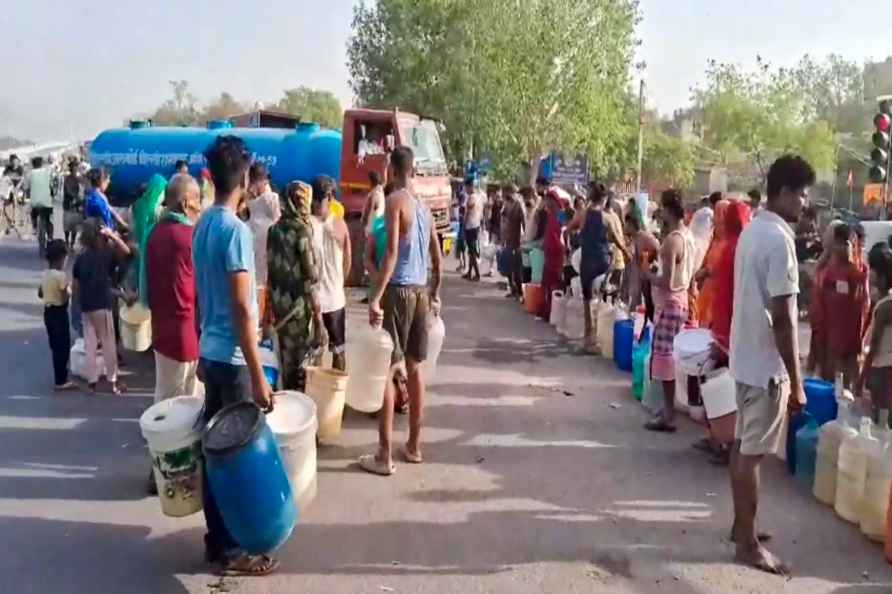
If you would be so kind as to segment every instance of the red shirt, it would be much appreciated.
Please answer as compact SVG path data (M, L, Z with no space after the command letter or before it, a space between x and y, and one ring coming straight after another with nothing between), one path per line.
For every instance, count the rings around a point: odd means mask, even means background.
M149 306L152 314L153 348L159 353L171 359L183 362L196 361L199 356L199 346L196 322L196 297L192 250L193 227L169 220L162 220L154 227L147 244L145 259Z

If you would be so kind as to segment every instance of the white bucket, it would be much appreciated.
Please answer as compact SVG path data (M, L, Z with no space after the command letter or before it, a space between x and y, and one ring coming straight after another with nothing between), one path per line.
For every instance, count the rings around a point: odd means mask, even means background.
M148 443L162 511L166 515L179 518L202 510L202 473L201 432L203 425L199 419L203 406L203 399L187 396L181 396L162 401L152 406L141 415L139 422L142 434Z
M303 511L314 499L317 493L317 462L316 435L318 426L316 405L312 399L300 392L286 391L275 394L275 408L266 418L267 423L274 435L279 447L283 464L290 482L298 510Z
M713 341L711 332L706 329L685 329L678 333L673 342L673 353L676 363L686 375L699 376L711 370L711 345Z
M701 384L701 394L707 419L711 420L720 418L737 411L735 382L726 368L714 372L708 376L707 380Z
M348 378L347 374L339 370L317 367L307 367L306 372L306 393L315 402L318 422L318 435L320 442L326 442L338 437L341 431L346 389Z
M143 352L151 348L152 341L151 322L151 312L138 302L131 306L122 306L119 311L121 343L124 348L132 351Z

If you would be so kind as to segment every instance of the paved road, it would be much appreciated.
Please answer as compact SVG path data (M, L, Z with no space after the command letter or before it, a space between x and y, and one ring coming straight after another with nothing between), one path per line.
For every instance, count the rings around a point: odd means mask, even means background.
M163 517L155 500L143 496L147 461L135 419L150 402L150 359L127 352L132 392L124 397L52 394L48 351L35 291L40 269L33 244L0 239L0 355L4 364L0 390L0 538L6 545L0 559L2 581L18 594L135 594L220 592L259 593L516 593L535 592L698 593L789 592L816 594L876 594L892 592L892 569L883 562L880 550L794 485L774 459L764 474L763 522L777 531L776 551L795 564L797 577L789 582L731 564L727 542L730 503L724 470L707 465L689 446L699 433L692 424L673 436L648 434L639 428L647 416L629 397L630 378L603 361L573 354L548 326L524 314L491 286L473 286L451 276L445 286L446 345L427 408L426 465L399 465L396 476L388 479L360 474L353 461L376 443L375 425L368 417L348 415L340 445L320 450L319 497L303 515L291 541L282 549L282 573L262 580L219 579L201 561L201 516L178 520Z

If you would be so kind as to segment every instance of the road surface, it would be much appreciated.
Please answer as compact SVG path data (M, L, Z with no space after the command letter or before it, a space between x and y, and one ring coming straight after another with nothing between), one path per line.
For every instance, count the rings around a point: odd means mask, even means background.
M385 479L360 473L353 461L376 444L375 421L349 412L339 445L319 451L319 496L303 514L291 540L280 552L282 567L278 575L259 579L219 578L202 560L202 518L170 519L161 515L157 501L143 494L148 463L136 419L151 402L151 357L127 352L127 377L133 390L124 397L53 394L49 353L36 294L40 266L33 243L4 238L0 242L0 355L4 364L0 392L0 537L4 543L0 574L9 591L21 594L300 593L571 593L594 592L879 594L892 592L892 568L883 561L881 550L796 486L776 459L770 459L763 477L762 524L776 533L775 551L794 564L796 578L788 581L734 565L727 540L731 506L725 470L710 465L689 447L701 432L688 422L677 435L650 434L640 429L647 415L630 397L630 378L605 361L575 354L547 325L528 316L492 285L472 285L450 275L444 287L446 342L427 406L424 466L399 465L395 476ZM405 439L405 419L400 417L396 443Z

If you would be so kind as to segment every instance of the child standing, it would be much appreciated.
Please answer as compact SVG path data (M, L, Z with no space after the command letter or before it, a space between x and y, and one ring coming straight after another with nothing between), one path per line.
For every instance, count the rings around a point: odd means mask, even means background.
M833 381L837 372L843 372L846 386L851 387L858 377L858 363L862 350L863 339L869 317L869 300L868 271L861 260L857 237L850 226L843 223L834 227L832 244L824 248L831 254L825 265L819 266L815 280L810 311L812 334L811 344L817 375L828 381Z
M76 386L68 380L68 367L70 352L70 335L68 309L69 293L69 284L64 268L68 252L66 242L60 238L49 242L46 248L48 267L44 272L38 295L44 305L44 320L52 356L54 375L54 389L58 391L71 389Z
M117 379L117 353L112 313L113 301L111 271L115 257L125 258L130 252L128 245L109 227L100 227L94 220L87 220L83 226L81 236L83 250L75 262L73 270L73 284L80 301L80 309L82 313L87 379L90 393L95 391L98 382L97 349L101 341L107 377L113 394L120 394L125 388Z

